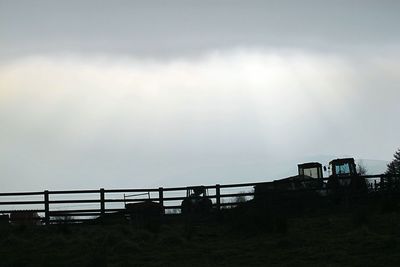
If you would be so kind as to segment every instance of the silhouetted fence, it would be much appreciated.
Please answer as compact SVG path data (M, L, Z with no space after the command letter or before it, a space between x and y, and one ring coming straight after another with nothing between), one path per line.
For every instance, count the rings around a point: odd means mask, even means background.
M33 212L39 214L41 222L46 225L53 223L72 222L82 222L88 220L92 220L100 216L117 212L125 211L125 205L129 203L135 203L147 201L151 201L158 202L163 208L163 214L175 214L180 213L181 203L187 195L187 190L194 187L188 187L153 188L135 189L106 189L102 188L97 190L75 190L28 192L0 193L0 206L4 208L0 210L0 214L14 214L18 213L28 216L36 216L31 214ZM244 183L219 185L221 184L204 186L208 193L208 198L212 200L214 209L218 211L226 207L231 207L239 204L254 197L254 187L258 185L272 185L280 180L269 182ZM389 176L385 175L367 175L360 177L369 181L369 192L382 192L393 189L400 189L400 177ZM304 188L303 191L310 190L325 190L323 187L321 188ZM328 178L319 179L325 184ZM18 216L24 219L24 215ZM290 189L285 191L292 192Z

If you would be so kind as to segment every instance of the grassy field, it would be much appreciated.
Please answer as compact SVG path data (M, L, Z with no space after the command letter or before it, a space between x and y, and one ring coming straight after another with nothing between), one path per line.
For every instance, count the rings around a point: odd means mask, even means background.
M179 222L164 224L156 229L137 228L129 224L107 225L54 225L47 227L3 226L0 232L0 266L193 266L311 266L400 266L400 213L393 209L386 211L380 207L363 206L354 208L307 212L296 216L253 216L245 217L246 213L226 216L219 221L201 222Z

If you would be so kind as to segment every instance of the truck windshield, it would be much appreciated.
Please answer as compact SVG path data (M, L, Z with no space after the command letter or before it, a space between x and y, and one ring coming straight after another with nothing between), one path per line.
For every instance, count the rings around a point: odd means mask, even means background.
M309 176L315 178L321 178L319 177L318 168L305 168L307 169L303 169L303 174L307 176Z
M336 175L345 175L350 174L350 167L348 163L345 163L341 164L335 165L335 169Z

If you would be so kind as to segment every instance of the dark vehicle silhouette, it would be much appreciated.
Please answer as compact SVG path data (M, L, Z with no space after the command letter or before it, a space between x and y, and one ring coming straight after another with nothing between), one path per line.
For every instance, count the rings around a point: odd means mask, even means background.
M353 198L361 195L367 192L367 183L364 177L357 173L354 158L333 159L329 164L330 176L326 179L323 178L323 170L321 163L315 162L304 163L298 165L298 175L274 181L257 184L254 188L254 204L261 206L286 206L294 208L301 206L310 207L317 205L324 202L324 198L328 196L338 201L344 197L349 197ZM324 170L327 170L325 166Z
M331 173L328 179L327 187L329 194L356 194L363 193L367 192L367 183L365 179L357 172L355 163L354 158L343 158L332 160L329 164L329 169Z
M309 194L311 189L313 190L312 194L320 190L323 190L324 188L322 169L322 164L315 162L308 163L298 164L298 175L286 178L263 183L256 185L254 189L254 196L256 200L271 196L283 196L288 195L293 196L294 194L299 195L299 191L302 194Z
M125 205L125 212L128 218L127 218L129 222L137 227L142 227L146 228L150 230L155 230L159 229L162 219L161 217L164 213L164 208L162 204L158 202L155 202L150 200L146 200L141 202L129 203Z
M147 201L131 203L126 204L125 207L127 213L130 217L131 221L139 218L152 218L150 217L156 218L163 214L164 208L163 210L163 206L160 203L148 200Z
M196 187L188 187L187 190L185 199L182 201L181 208L181 213L184 214L207 214L211 212L212 208L212 202L208 197L206 188L203 186L198 186Z

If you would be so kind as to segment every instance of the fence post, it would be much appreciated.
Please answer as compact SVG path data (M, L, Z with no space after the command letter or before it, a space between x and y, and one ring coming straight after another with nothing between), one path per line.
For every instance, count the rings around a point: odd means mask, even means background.
M105 195L104 188L101 188L100 191L100 211L102 218L105 214Z
M216 184L216 207L218 212L220 211L221 207L220 189L220 184Z
M164 202L163 193L163 187L159 187L159 202L162 209L162 212L160 213L165 214Z
M45 190L44 193L44 202L45 218L45 225L49 225L50 220L49 211L49 194L48 190Z

